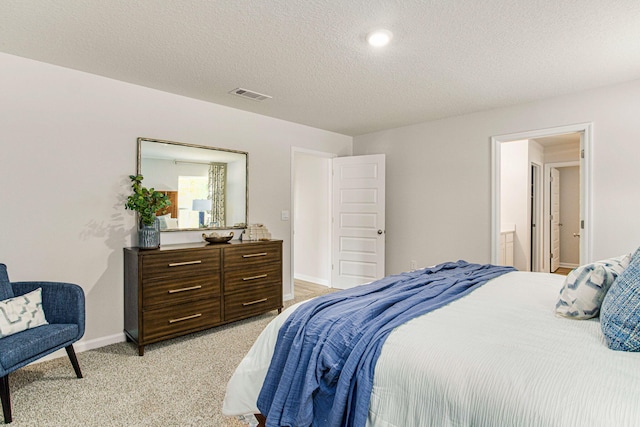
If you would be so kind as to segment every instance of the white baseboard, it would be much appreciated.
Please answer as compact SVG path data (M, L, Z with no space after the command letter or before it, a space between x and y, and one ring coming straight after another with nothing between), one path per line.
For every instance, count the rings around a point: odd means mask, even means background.
M566 263L560 262L559 265L560 267L565 268L569 268L573 269L578 267L580 265L578 264Z
M75 352L79 353L90 350L125 341L126 340L124 332L112 335L85 341L81 340L73 344ZM67 357L66 351L63 349L59 350L33 362L33 364L55 359L61 357Z
M309 276L301 274L295 274L294 276L294 280L299 280L307 282L309 282L321 285L328 287L330 286L330 281L326 279L316 278L318 277Z

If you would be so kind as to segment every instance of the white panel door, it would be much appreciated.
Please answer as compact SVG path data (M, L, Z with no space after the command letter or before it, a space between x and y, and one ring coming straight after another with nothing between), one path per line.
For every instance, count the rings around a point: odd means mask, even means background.
M332 260L332 286L341 289L351 288L384 277L385 249L385 154L333 158L333 177Z
M560 174L558 168L551 168L550 171L550 216L551 214L550 223L551 261L551 266L550 271L554 272L559 268L560 262Z

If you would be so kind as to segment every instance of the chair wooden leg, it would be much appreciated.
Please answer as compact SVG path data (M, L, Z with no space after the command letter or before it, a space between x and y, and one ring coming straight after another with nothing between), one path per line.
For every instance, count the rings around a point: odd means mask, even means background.
M73 345L68 345L70 346L65 347L65 349L71 362L75 372L77 376L77 378L83 378L83 377L77 358L74 350Z
M5 425L12 422L12 415L9 384L9 379L8 374L0 378L0 397L2 404Z

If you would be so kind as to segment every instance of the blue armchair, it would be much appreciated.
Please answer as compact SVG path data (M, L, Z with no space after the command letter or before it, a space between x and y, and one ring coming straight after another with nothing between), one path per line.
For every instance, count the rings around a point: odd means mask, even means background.
M0 395L5 423L10 423L12 419L8 374L61 348L65 348L77 377L82 379L82 374L72 344L83 336L85 327L85 304L84 293L81 287L70 283L48 282L10 282L5 265L0 263L0 301L28 293L38 288L42 288L42 309L49 324L40 326L0 338Z

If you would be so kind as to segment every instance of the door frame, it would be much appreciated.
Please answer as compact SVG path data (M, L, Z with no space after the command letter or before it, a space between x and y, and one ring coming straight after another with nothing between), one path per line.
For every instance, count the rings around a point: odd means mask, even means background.
M593 123L579 123L575 124L555 127L494 136L491 137L491 155L492 159L491 176L491 264L499 264L500 254L500 231L501 227L500 208L500 191L501 143L529 139L533 139L569 133L581 133L581 149L582 155L580 161L580 196L581 200L580 215L583 226L581 230L580 255L580 264L585 264L592 261L592 159Z

